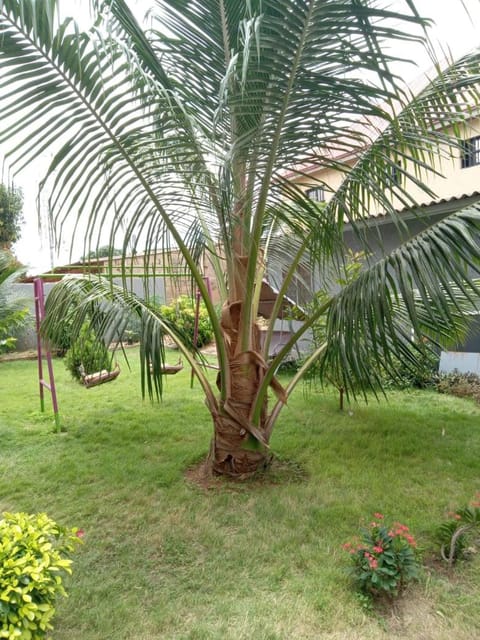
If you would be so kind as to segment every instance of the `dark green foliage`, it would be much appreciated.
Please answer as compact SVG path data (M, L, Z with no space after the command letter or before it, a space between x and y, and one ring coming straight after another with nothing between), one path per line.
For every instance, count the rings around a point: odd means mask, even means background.
M438 367L439 359L438 352L431 343L424 339L421 344L412 342L406 346L408 357L401 358L391 355L389 362L384 361L381 366L368 356L368 349L365 350L365 357L371 361L371 370L377 373L377 388L389 389L426 388L435 384L438 378ZM332 279L332 286L337 288L347 286L355 281L361 274L368 255L364 252L354 252L350 250L346 254L339 273ZM339 391L341 408L343 408L343 395L347 386L345 382L345 370L337 368L334 364L327 359L324 363L321 358L310 370L308 378L318 377L331 384ZM320 316L318 321L312 326L313 348L317 349L328 340L327 329L327 315ZM321 290L316 293L311 304L311 311L315 312L327 303L331 294L325 290Z
M141 335L141 323L140 319L136 316L132 314L128 321L125 329L123 333L122 340L128 344L132 344L140 341Z
M8 247L20 238L21 226L23 219L22 215L23 199L22 191L12 186L6 186L0 183L0 246Z
M163 318L178 328L179 332L187 336L193 345L194 337L194 333L196 309L196 305L195 301L187 296L181 296L168 305L161 305L160 311ZM213 332L211 323L205 305L202 301L199 308L198 325L198 335L195 347L201 348L213 341Z
M73 343L67 352L65 358L65 365L73 377L80 380L82 376L98 372L105 369L110 370L111 368L112 358L106 346L97 339L94 331L88 324L84 324L81 329L78 339Z
M57 357L62 357L66 355L71 346L72 342L71 327L71 323L66 320L60 324L59 322L58 331L55 336L55 341L50 341L55 350Z
M112 305L107 320L116 322L116 336L108 335L112 323L94 327L107 345L122 335L118 310L131 310L142 318L141 386L151 394L160 392L164 334L177 343L201 384L216 427L226 408L252 403L239 422L239 434L245 429L264 446L289 395L320 350L308 358L271 412L267 406L269 390L285 354L321 316L326 316L323 379L353 393L379 389L383 369L392 365L392 357L411 362L425 350L412 351L411 333L455 338L463 316L470 313L480 287L472 278L480 273L480 204L453 213L408 239L403 210L435 197L428 183L438 170L431 160L458 149L458 133L465 119L465 104L480 105L480 54L476 51L446 69L415 97L394 67L408 55L397 46L414 42L430 51L414 1L405 0L393 11L370 0L347 2L284 0L201 2L170 1L154 3L149 28L136 20L129 0L92 2L95 27L84 33L72 20L59 25L56 1L4 0L0 4L1 101L5 140L13 163L24 164L47 149L52 159L41 183L50 202L55 239L61 242L72 228L72 241L83 239L86 253L103 238L112 247L121 240L123 253L141 249L148 258L163 253L157 269L185 279L202 293L215 334L221 388L208 378L184 341L145 300L91 281L80 292L85 304L74 305L78 328L103 294ZM369 252L369 228L379 237L388 215L406 242L367 265L358 276L337 279L338 287L327 287L328 301L311 311L285 347L269 363L253 342L264 279L279 236L287 240L278 252L278 294L271 316L276 318L298 271L304 280L343 260L346 224L356 236L358 249ZM303 168L310 163L319 169L343 174L344 181L321 208L305 195ZM224 320L220 323L204 277L204 255L212 261L223 307ZM241 356L256 364L252 388L242 398L245 385L236 383L232 360ZM70 286L61 285L47 311L51 328L65 317ZM188 318L173 318L178 327L193 333L193 303ZM402 160L402 181L392 184L392 171ZM329 187L312 174L308 187ZM266 345L274 330L274 323L268 324ZM357 119L374 127L356 127ZM206 343L201 325L199 345Z
M421 389L433 387L437 384L439 377L438 370L439 360L439 356L433 349L425 352L423 359L418 357L414 367L410 362L407 365L399 361L397 363L395 374L391 374L385 373L383 380L383 385L385 389L392 388L402 389L415 388Z

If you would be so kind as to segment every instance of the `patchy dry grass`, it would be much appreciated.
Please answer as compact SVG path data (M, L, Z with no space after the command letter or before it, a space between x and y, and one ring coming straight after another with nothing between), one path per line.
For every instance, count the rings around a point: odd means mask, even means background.
M54 434L51 415L39 413L35 362L0 362L0 510L46 511L56 521L86 529L85 543L75 558L74 575L69 582L70 597L61 603L55 623L54 640L224 640L372 640L392 638L419 640L472 640L480 627L480 558L456 568L452 577L432 567L425 570L422 580L392 610L376 616L365 615L343 572L348 561L340 545L355 533L361 520L377 509L410 525L426 555L434 553L433 534L445 511L469 500L480 487L480 409L470 401L425 392L393 393L389 403L354 406L351 411L339 414L333 394L303 395L301 388L289 404L274 433L272 448L281 461L273 475L257 483L235 484L216 483L214 489L203 489L186 479L185 471L195 466L208 451L211 426L198 386L190 390L188 370L168 379L164 402L155 405L140 400L137 360L133 354L130 373L125 366L117 381L87 391L70 379L61 362L56 363L60 410L66 434Z

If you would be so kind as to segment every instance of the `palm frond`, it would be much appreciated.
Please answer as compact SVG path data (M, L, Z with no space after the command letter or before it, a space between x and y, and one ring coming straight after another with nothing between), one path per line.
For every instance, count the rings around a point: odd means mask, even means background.
M365 125L373 139L354 166L346 169L344 181L328 205L330 213L342 226L347 220L363 244L368 245L366 220L372 221L372 214L389 215L400 231L407 232L400 211L407 209L414 211L418 203L412 193L419 190L423 197L427 196L434 200L436 194L428 187L429 179L442 174L442 163L447 164L459 150L462 127L474 113L480 101L480 52L474 51L442 70L438 70L438 75L417 95L411 94L407 105L394 105L395 113L390 124L385 128L380 122L366 121ZM398 174L398 180L391 179L394 172Z
M480 227L480 207L471 207L442 220L405 243L388 256L365 268L356 279L333 298L328 314L326 330L328 345L321 359L320 373L325 374L329 369L347 390L381 388L381 371L395 372L395 358L413 368L425 354L429 343L440 345L461 341L467 328L468 314L480 310L480 282L474 278L480 273L480 245L478 240ZM427 337L430 342L423 342L422 337Z

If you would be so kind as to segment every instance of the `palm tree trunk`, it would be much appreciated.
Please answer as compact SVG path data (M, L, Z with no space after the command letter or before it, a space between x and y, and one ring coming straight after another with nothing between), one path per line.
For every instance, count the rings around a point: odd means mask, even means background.
M227 374L224 381L219 373L217 385L221 391L225 385L224 401L219 404L220 410L213 415L214 433L208 463L209 470L216 474L237 477L245 477L266 466L270 459L265 427L267 412L267 404L265 400L258 425L253 424L251 418L253 406L267 367L260 350L259 330L256 324L252 325L251 350L238 352L238 328L241 316L241 302L225 306L222 315L222 329L229 361Z
M210 453L207 465L208 472L213 474L243 479L268 466L270 459L270 454L265 446L257 444L242 425L229 416L219 416L214 416L214 436L212 440Z

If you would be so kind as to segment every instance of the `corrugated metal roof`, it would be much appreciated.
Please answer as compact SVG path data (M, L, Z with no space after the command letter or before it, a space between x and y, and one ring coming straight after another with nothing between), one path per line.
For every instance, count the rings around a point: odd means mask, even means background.
M403 214L409 212L415 213L422 212L428 209L438 209L438 213L452 213L462 208L480 200L480 191L475 191L445 198L434 199L428 202L419 204L411 207L406 206L400 209L396 209L396 213ZM385 213L375 217L380 217L387 218L389 214Z

